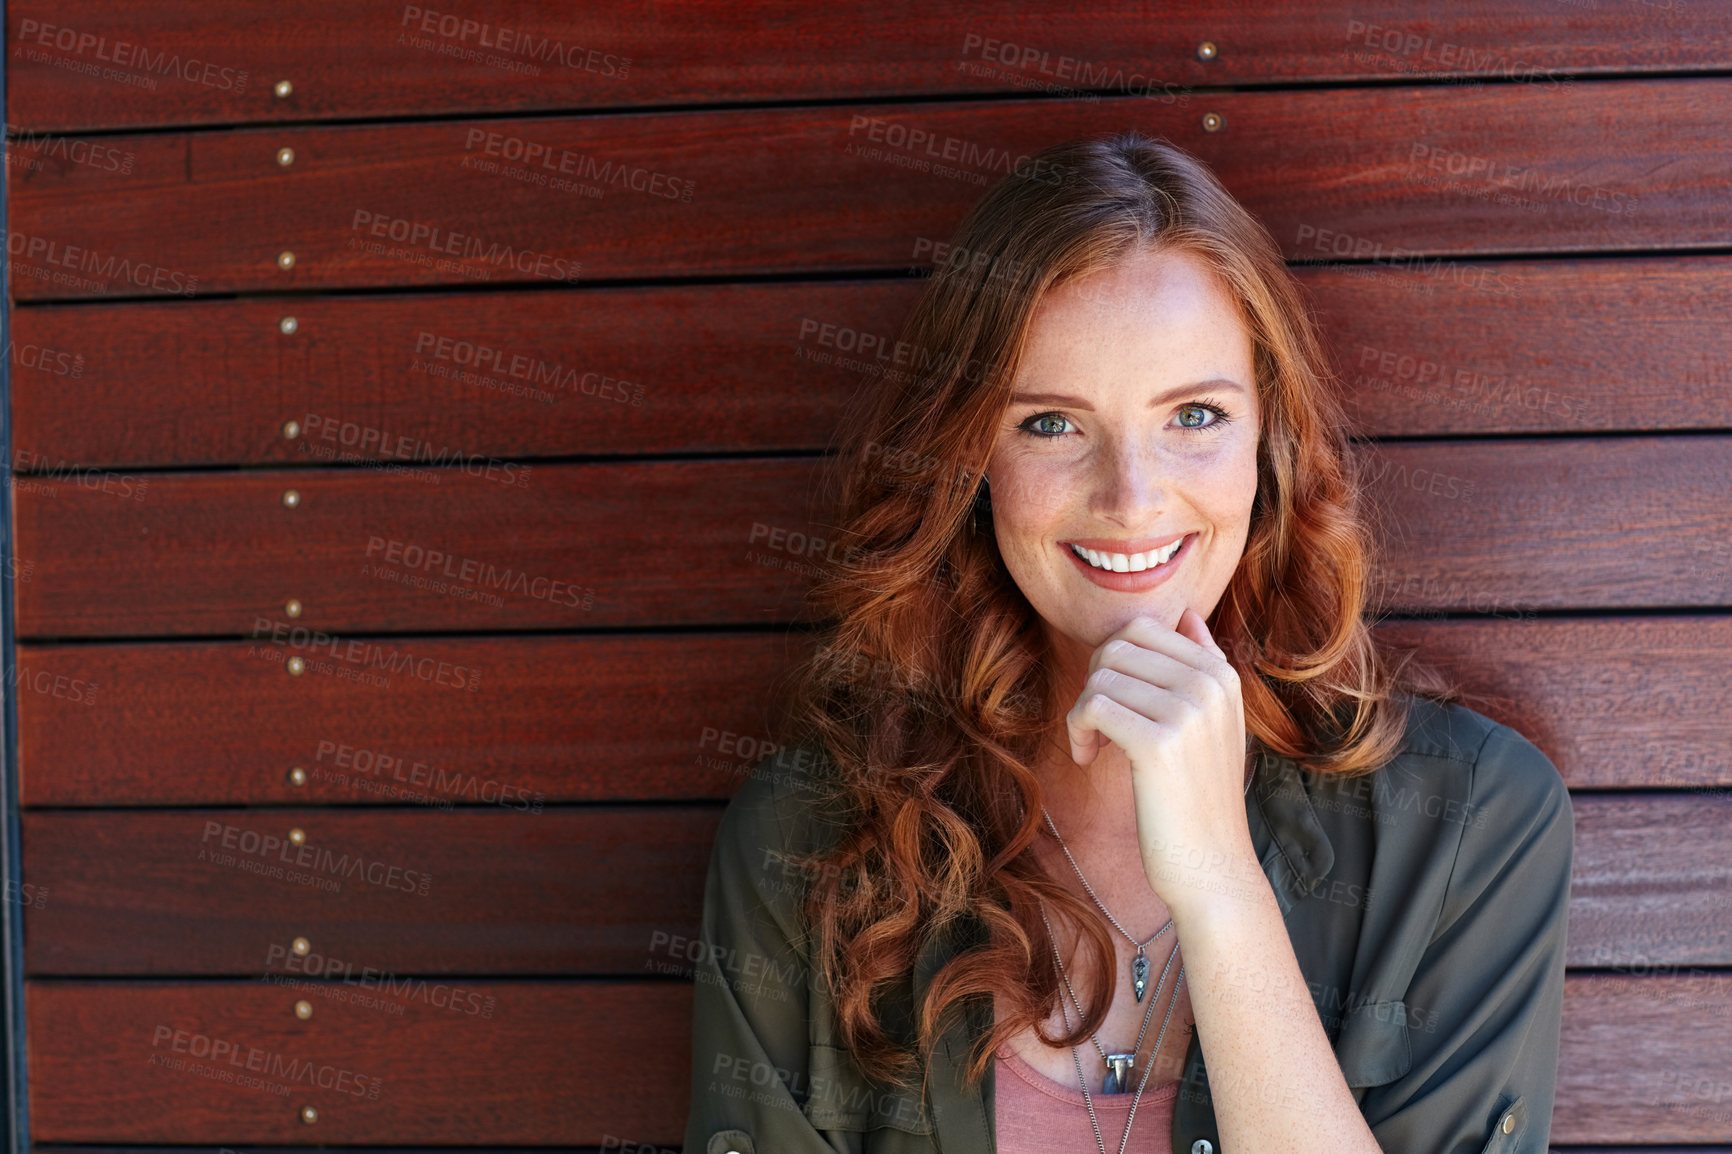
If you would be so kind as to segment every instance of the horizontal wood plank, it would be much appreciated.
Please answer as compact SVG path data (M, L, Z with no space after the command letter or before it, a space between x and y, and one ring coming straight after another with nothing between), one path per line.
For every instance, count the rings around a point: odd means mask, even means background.
M1732 206L1718 192L1732 176L1732 91L1715 79L1594 82L1551 93L1530 85L1220 93L1190 109L1127 97L1090 102L1010 101L693 112L89 137L134 154L124 173L52 157L12 181L11 289L17 301L417 285L566 284L626 277L831 272L900 267L950 233L985 188L1007 174L1058 183L1068 176L1019 160L1062 140L1134 127L1168 138L1201 156L1296 260L1723 247L1732 237ZM1219 132L1202 128L1205 111L1223 118Z
M453 464L500 473L508 459L623 453L816 450L826 446L850 394L895 364L899 327L922 282L868 281L411 295L294 301L208 300L35 306L13 312L14 465L21 471L51 475L71 469L362 463L383 467ZM1360 436L1710 428L1732 426L1732 332L1715 320L1732 309L1732 256L1480 263L1438 260L1297 269L1315 301Z
M802 618L802 591L846 550L814 504L818 459L540 465L522 484L454 468L381 475L354 469L185 474L80 474L74 479L16 479L17 557L33 571L17 588L20 638L239 635L268 643L280 659L302 655L346 675L407 660L345 636L353 632L767 624ZM1525 613L1534 609L1715 606L1732 603L1732 571L1715 545L1732 529L1732 438L1695 436L1386 444L1361 450L1362 474L1386 553L1373 575L1383 608L1405 612Z
M32 1136L40 1142L305 1143L314 1138L332 1142L475 1145L600 1145L606 1136L641 1135L678 1146L689 1094L691 987L683 982L509 983L464 981L394 995L357 984L332 990L338 997L267 983L30 983L26 996ZM646 1077L640 1064L621 1060L621 1046L653 1054L668 1078ZM298 1020L292 1007L299 998L314 1005L311 1018ZM300 1119L304 1105L318 1111L311 1125Z
M1238 85L1272 81L1481 77L1560 89L1572 74L1732 68L1724 39L1710 34L1725 9L1714 0L1659 0L1643 7L1580 6L1563 13L1539 0L1508 4L1474 0L1439 8L1337 1L1296 7L1273 0L1228 8L1193 1L1166 5L1156 20L1140 5L1116 1L1082 9L1049 0L991 0L960 10L911 2L689 4L649 10L614 2L551 9L517 0L485 0L460 10L357 0L337 22L313 0L269 4L255 0L167 15L115 0L24 0L8 23L11 118L34 130L544 110L732 101L961 93L1131 91L1177 100L1195 85ZM292 91L279 98L274 84L287 77Z
M20 647L20 801L23 806L376 804L425 806L554 804L577 801L723 799L775 747L768 712L771 690L812 644L797 634L418 638L401 648L415 656L417 670L387 674L388 688L314 670L291 680L279 662L261 659L253 644L193 642ZM440 667L479 673L474 693L438 679Z
M689 938L698 927L709 852L720 807L537 809L509 805L446 813L301 809L31 813L26 818L29 942L26 970L32 974L247 975L279 981L374 971L401 974L643 974L668 961L671 937ZM307 939L308 954L292 953L295 938Z
M862 334L889 358L920 283L887 281L443 294L283 300L209 300L33 307L14 310L14 460L22 471L241 464L319 465L349 462L406 468L455 464L503 475L506 461L550 456L822 450L841 417L843 404L880 358L857 353Z
M37 976L256 975L274 979L350 972L627 975L657 972L675 943L698 933L704 878L720 807L533 809L511 805L446 813L299 809L27 812L23 819L27 973ZM1573 796L1576 836L1568 940L1571 965L1639 969L1732 965L1732 796L1655 793ZM766 884L800 887L804 877L765 848ZM287 948L296 936L308 939L312 952L298 959ZM303 830L304 845L291 844L289 830Z
M724 799L775 745L769 710L774 688L813 642L802 634L635 636L545 636L416 638L413 649L438 664L482 671L482 688L473 694L417 676L397 677L388 692L334 676L306 676L290 687L278 666L248 655L249 642L172 642L19 646L20 801L25 807L350 804L446 806L485 802L478 792L540 795L546 802ZM1446 668L1475 695L1473 706L1529 736L1551 757L1571 788L1732 787L1732 618L1703 616L1526 620L1506 618L1387 622L1382 634Z
M317 1135L330 1143L599 1145L606 1134L678 1148L690 1103L690 987L674 982L470 984L469 991L495 1000L492 1018L414 1006L399 1017L372 1007L314 997L314 1015L303 1022L291 1013L289 993L258 983L70 983L36 980L25 983L33 1137L47 1143L307 1143L309 1129L297 1113L303 1104L318 1108ZM1661 979L1580 974L1566 979L1558 1086L1551 1132L1554 1143L1650 1145L1724 1141L1724 1027L1732 1006L1732 975ZM209 1051L226 1042L219 1070L231 1049L264 1069L300 1075L288 1094L213 1080L194 1071L193 1045ZM616 1055L620 1037L657 1058L670 1077L652 1078ZM345 1090L306 1087L327 1070L332 1084L346 1070ZM349 1093L359 1076L380 1087L376 1098ZM187 1060L183 1070L152 1062L153 1057ZM260 1080L289 1086L281 1075Z
M1572 788L1732 787L1732 618L1721 616L1614 618L1534 618L1510 613L1481 620L1389 621L1379 632L1451 674L1474 696L1473 707L1520 731L1547 752Z

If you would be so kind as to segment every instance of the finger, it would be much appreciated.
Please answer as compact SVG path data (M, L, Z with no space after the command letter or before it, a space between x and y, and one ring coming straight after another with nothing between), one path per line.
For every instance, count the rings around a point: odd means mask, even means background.
M1192 608L1187 607L1178 622L1177 631L1200 646L1224 658L1225 654L1215 642L1202 615Z
M1079 765L1089 765L1107 739L1116 742L1123 748L1134 747L1155 724L1151 719L1105 692L1088 694L1067 716L1067 726L1070 734L1073 756Z
M1213 644L1204 626L1203 636L1210 642L1206 646L1193 637L1168 629L1150 618L1139 616L1112 635L1091 656L1091 671L1108 662L1103 652L1115 641L1128 641L1143 648L1164 654L1194 669L1224 682L1237 680L1237 672L1221 650Z

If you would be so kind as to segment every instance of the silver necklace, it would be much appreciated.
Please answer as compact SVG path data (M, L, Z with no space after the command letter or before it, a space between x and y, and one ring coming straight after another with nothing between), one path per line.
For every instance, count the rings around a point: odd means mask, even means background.
M1163 1020L1163 1024L1155 1042L1149 1063L1144 1072L1133 1099L1117 1154L1124 1154L1136 1111L1154 1065L1154 1055L1158 1054L1177 1001L1178 991L1184 979L1184 968L1181 964L1167 1012ZM1100 1154L1106 1154L1106 1149L1087 1084L1087 1080L1083 1073L1077 1048L1072 1046L1073 1058L1087 1109ZM1056 945L1056 939L1046 918L1043 907L1041 913L1049 934L1049 940L1053 945L1055 960L1067 992L1081 1019L1083 1012L1065 973ZM1148 1018L1159 998L1160 988L1164 983L1167 969L1179 949L1176 942L1174 948L1168 959L1168 966L1163 968L1162 978L1145 1014L1144 1027L1146 1031ZM1061 1009L1068 1032L1070 1028L1068 1011L1061 1001ZM1107 1088L1110 1093L1116 1071L1111 1071L1107 1076ZM1114 1055L1120 1058L1134 1058L1135 1050L1131 1055ZM1098 1038L1094 1038L1096 1046L1100 1050ZM1138 1047L1143 1033L1139 1032Z

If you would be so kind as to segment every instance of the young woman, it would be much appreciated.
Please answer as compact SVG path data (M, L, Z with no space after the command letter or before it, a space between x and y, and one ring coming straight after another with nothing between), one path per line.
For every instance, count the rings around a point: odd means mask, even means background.
M826 629L787 700L788 749L762 763L727 807L710 863L694 1004L689 1154L1250 1152L1453 1154L1547 1149L1556 1074L1574 814L1562 779L1541 751L1368 631L1370 558L1339 405L1299 293L1272 239L1197 161L1166 143L1131 134L1055 147L990 191L965 221L833 462L847 559L814 590Z

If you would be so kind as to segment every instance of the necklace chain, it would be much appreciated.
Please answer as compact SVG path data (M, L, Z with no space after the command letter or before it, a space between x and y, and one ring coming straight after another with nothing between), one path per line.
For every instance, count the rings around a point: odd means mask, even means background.
M1124 1154L1137 1108L1154 1066L1177 1003L1179 991L1184 982L1185 968L1181 962L1167 1010L1131 1105L1117 1154ZM1115 928L1135 946L1140 961L1146 947L1173 926L1172 918L1145 941L1140 942L1123 927L1094 892L1044 807L1043 816L1088 895ZM1180 949L1176 939L1149 1003L1132 1052L1133 1058L1139 1052L1154 1006L1158 1001L1173 961ZM1073 1059L1100 1154L1106 1154L1106 1148L1081 1064L1078 1048L1072 1045ZM1084 1014L1064 969L1052 928L1042 907L1041 914L1053 950L1055 962L1067 994L1082 1020ZM1091 1040L1107 1066L1112 1065L1096 1034L1091 1034ZM1069 1011L1061 1000L1060 1009L1068 1032L1070 1028ZM1247 796L1254 773L1246 780L1245 791Z

